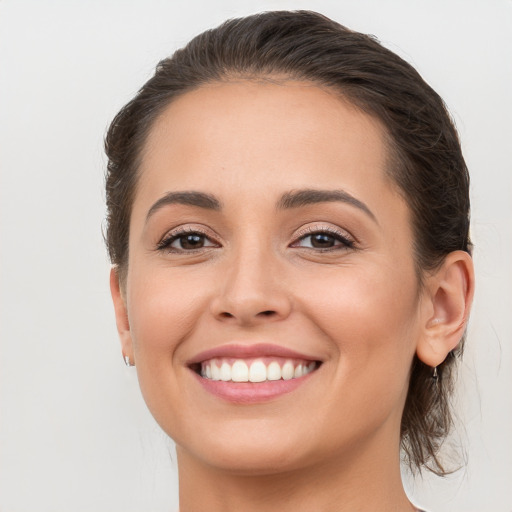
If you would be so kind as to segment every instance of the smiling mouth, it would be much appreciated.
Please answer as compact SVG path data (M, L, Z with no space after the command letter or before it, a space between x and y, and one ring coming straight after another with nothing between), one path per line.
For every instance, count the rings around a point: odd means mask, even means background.
M192 365L190 368L203 378L212 381L219 381L237 383L259 383L282 380L286 381L301 378L316 370L322 362L309 360L269 357L263 358L215 358L203 361Z

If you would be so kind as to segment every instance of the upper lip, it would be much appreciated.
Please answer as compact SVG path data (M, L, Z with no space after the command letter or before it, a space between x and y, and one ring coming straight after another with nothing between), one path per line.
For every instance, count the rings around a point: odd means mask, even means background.
M241 359L246 358L269 357L275 357L295 359L300 359L308 361L320 361L315 357L309 356L279 345L259 343L260 344L227 344L204 351L196 355L186 363L191 365L215 358L234 358Z

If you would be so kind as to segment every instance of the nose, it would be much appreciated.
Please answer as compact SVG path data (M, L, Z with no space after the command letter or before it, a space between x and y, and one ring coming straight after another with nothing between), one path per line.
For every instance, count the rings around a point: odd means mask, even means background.
M288 317L292 309L292 302L283 278L283 274L276 257L264 250L253 250L241 251L225 262L227 270L219 276L219 293L213 299L211 305L211 311L215 318L221 321L246 326L281 320Z

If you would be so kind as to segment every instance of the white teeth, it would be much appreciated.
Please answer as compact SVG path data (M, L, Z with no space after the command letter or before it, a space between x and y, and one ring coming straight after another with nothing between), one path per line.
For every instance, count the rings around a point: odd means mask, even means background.
M225 381L230 381L231 379L231 367L227 362L223 362L221 366L220 371L220 380Z
M267 380L271 381L280 380L282 376L280 364L275 361L272 361L267 368Z
M255 361L250 365L249 376L249 382L262 382L267 380L267 369L265 364L261 361Z
M281 368L279 361L272 361L267 365L261 360L254 360L250 363L244 360L236 360L231 364L226 360L213 359L202 363L200 373L202 377L216 381L229 381L241 383L246 382L258 383L268 381L288 380L302 377L315 370L317 366L316 362L310 362L310 363L286 360Z
M216 362L212 362L211 369L212 376L212 380L218 381L219 379L220 381L220 370L216 364L214 363Z
M231 378L233 382L247 382L249 379L249 369L247 365L244 361L236 361L233 365L231 369Z
M294 376L294 367L292 362L290 361L286 361L282 368L282 378L285 380L289 380L293 378Z

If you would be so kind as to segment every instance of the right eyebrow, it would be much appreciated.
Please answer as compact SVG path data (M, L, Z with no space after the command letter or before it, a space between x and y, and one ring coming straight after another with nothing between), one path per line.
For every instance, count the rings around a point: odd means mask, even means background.
M219 200L212 195L196 191L181 191L177 192L169 192L155 202L148 211L146 218L146 223L152 215L165 206L173 204L180 204L194 206L201 208L217 211L221 209L221 204Z
M299 189L283 194L277 205L277 209L289 209L302 207L308 205L326 202L340 202L349 204L361 210L378 224L377 219L373 213L366 204L361 201L344 190L328 190L306 189Z

